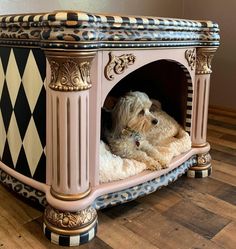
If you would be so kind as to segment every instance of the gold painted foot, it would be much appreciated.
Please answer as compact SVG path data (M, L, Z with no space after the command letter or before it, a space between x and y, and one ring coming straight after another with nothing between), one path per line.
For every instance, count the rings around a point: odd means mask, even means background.
M48 205L45 210L44 217L44 234L52 243L64 246L77 246L88 242L94 238L96 234L97 228L97 213L95 209L91 206L85 209L81 210L77 212L71 212L59 210L54 208Z

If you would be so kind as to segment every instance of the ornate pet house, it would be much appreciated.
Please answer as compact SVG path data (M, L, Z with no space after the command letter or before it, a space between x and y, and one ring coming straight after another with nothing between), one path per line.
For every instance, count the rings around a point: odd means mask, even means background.
M53 13L6 16L0 16L0 142L0 178L1 182L20 194L37 202L45 207L44 224L44 233L52 242L62 245L77 245L87 242L95 236L97 227L97 210L129 201L141 196L151 193L175 180L186 172L189 177L205 177L210 174L211 168L209 151L210 147L206 140L208 101L212 58L219 44L219 26L212 22L150 17L113 16L62 11ZM192 149L174 159L168 169L153 172L146 171L124 180L104 184L99 182L99 153L101 109L107 96L119 96L128 90L140 90L161 101L165 110L179 122L191 135Z

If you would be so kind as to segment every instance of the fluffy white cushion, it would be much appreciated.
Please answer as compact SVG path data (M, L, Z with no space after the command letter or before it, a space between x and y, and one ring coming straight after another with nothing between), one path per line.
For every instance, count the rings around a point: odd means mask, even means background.
M124 179L131 176L135 175L141 172L146 169L146 165L145 164L132 159L133 160L127 159L122 159L122 158L111 153L108 146L102 141L100 141L100 165L99 178L102 183L118 180Z

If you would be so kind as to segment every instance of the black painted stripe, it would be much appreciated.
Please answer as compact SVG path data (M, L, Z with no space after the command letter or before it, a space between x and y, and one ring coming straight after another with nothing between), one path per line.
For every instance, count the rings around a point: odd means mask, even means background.
M115 18L112 16L106 16L108 24L109 23L115 23Z
M150 25L155 25L155 23L154 19L150 18L148 18L149 24Z
M89 18L88 22L89 21L90 22L94 22L95 20L94 21L94 16L90 14L87 14L87 15Z
M51 21L56 21L56 19L55 14L49 14L48 16L48 20Z
M83 244L88 242L89 240L89 233L87 232L80 235L80 244Z
M69 12L68 14L67 12L67 20L70 21L77 21L78 20L78 16L77 13L73 12Z
M23 20L24 16L20 16L18 19L19 22L23 22Z
M202 178L202 171L195 171L195 178Z
M136 19L137 24L141 25L145 24L143 22L143 19L138 17L134 18Z
M46 226L45 228L45 232L44 233L47 239L49 239L51 242L51 232Z
M14 22L14 16L11 16L9 20L10 22Z
M33 22L34 20L35 15L34 17L34 15L30 15L28 18L29 23L30 22Z
M130 19L127 17L120 17L122 18L122 22L126 24L130 24Z
M187 110L192 110L192 106L188 105L187 106Z
M64 246L70 246L70 236L66 235L60 235L59 238L59 245Z
M99 15L95 15L95 17L96 17L98 22L101 22L101 17Z

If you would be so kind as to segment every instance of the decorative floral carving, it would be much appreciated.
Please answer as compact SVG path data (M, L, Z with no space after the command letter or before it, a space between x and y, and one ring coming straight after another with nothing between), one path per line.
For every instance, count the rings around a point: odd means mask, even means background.
M204 153L206 154L198 154L197 160L198 162L198 166L205 166L209 164L210 164L211 160L211 157L209 153Z
M122 74L125 70L126 69L135 62L136 58L133 54L124 54L120 56L113 55L111 51L109 54L109 61L106 66L105 69L105 77L109 80L113 80L114 78L114 77L113 73L118 74Z
M196 60L195 49L188 49L190 50L186 50L185 53L185 57L187 61L189 66L190 66L190 67L192 71L195 67Z
M68 58L48 57L49 62L51 69L51 80L49 86L50 88L54 90L65 91L79 91L89 89L91 86L90 73L90 69L91 61L86 61L83 57L82 61L80 58Z
M197 49L196 66L196 74L208 74L212 73L211 66L211 62L213 58L215 52L217 48L213 48L215 47L211 48L199 48Z
M91 206L87 208L80 211L76 212L61 211L53 208L51 206L47 206L45 210L45 220L49 222L51 224L58 228L69 229L77 229L85 226L90 224L97 218L97 214L95 209Z

